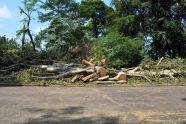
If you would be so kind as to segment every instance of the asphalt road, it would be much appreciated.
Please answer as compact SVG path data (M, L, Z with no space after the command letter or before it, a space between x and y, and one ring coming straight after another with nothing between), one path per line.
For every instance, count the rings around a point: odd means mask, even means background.
M0 124L109 124L142 123L144 124L159 123L176 124L174 123L186 124L186 87L153 87L133 88L127 87L123 88L111 87L89 88L71 87L4 87L0 87Z

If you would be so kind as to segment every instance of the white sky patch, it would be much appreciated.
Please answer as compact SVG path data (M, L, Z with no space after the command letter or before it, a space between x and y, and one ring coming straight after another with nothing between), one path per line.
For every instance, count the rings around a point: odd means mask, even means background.
M7 7L6 5L2 5L4 6L0 6L0 19L6 19L11 17L12 15L10 11Z
M8 37L11 39L16 39L16 35L14 35L12 36Z
M33 29L33 33L36 34L37 34L42 30L46 28L44 27L37 27Z

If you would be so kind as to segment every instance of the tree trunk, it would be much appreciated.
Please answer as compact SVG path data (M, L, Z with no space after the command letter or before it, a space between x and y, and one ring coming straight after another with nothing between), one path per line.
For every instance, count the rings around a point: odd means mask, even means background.
M24 24L22 31L23 29L23 33L21 41L22 41L22 51L25 51L25 46L24 48L25 44L25 40L26 30L26 28Z
M32 46L34 51L36 51L35 44L32 36L29 28L31 19L30 18L28 15L27 29L27 32L29 37L31 41Z
M28 34L30 38L33 50L36 51L35 44L33 40L33 38L30 32L30 29L28 29Z

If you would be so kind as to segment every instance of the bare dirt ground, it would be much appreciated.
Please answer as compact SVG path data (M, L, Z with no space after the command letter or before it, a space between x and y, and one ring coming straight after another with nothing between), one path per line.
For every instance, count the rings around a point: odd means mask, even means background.
M169 124L174 123L186 124L186 87L138 87L134 88L130 87L97 87L93 88L87 87L83 88L79 87L0 87L0 124L75 124L114 124L137 123L145 123L149 124L154 123L165 123Z

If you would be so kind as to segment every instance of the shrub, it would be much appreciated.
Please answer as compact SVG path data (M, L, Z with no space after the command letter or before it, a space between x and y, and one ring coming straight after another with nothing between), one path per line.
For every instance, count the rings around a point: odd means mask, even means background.
M4 36L0 36L0 66L8 66L14 63L20 59L20 51L19 46L16 42L15 39L9 39Z
M135 38L135 39L130 38L128 37L124 37L118 33L112 32L113 33L109 33L107 36L100 39L94 43L93 52L94 56L99 59L104 58L106 58L105 57L109 59L111 65L115 67L130 67L135 66L140 63L140 62L142 59L142 52L143 42L140 40Z

